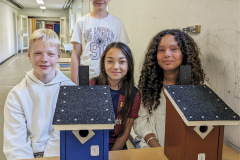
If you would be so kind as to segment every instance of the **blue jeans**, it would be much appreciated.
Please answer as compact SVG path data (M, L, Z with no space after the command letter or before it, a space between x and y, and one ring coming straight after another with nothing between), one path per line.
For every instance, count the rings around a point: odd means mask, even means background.
M140 143L139 145L140 141L136 139L133 139L132 142L136 149L137 149L141 148Z

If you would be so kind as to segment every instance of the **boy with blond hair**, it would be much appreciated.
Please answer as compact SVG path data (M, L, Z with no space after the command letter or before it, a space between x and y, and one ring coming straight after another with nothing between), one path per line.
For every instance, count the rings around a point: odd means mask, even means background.
M59 89L61 85L74 85L74 83L59 70L56 65L60 58L60 42L55 32L49 29L38 29L30 36L28 56L33 68L31 71L27 72L25 78L16 86L10 91L6 100L4 110L4 131L3 150L5 155L8 160L27 159L38 157L59 156L60 148L60 138L59 131L55 131L53 128L52 122L56 105Z

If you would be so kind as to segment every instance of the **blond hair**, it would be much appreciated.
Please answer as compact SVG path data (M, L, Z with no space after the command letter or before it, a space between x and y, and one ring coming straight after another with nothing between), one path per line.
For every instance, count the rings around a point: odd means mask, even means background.
M60 46L61 44L59 39L57 35L53 30L49 29L37 29L39 30L35 30L30 37L29 44L29 50L30 52L33 43L37 40L41 40L48 46L56 46L59 53L60 51Z

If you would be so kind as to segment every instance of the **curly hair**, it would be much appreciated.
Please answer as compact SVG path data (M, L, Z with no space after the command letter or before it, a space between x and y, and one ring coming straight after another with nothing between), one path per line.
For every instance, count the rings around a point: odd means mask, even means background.
M200 54L200 50L197 45L191 37L187 34L183 32L178 29L172 29L170 30L165 30L160 32L153 37L149 44L145 57L138 85L138 87L142 94L142 99L144 107L148 108L149 112L156 109L160 103L159 99L161 90L163 86L163 79L164 73L163 69L159 65L157 59L157 53L159 44L162 38L163 37L168 34L173 35L178 43L179 48L180 48L183 55L182 65L191 65L191 84L193 85L200 84L204 84L205 74L202 68L201 63L199 56Z

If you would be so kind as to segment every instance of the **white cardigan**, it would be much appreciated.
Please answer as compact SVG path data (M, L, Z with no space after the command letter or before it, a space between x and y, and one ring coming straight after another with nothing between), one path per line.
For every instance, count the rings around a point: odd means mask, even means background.
M64 75L60 70L56 69L57 73L56 77L50 82L46 84L43 83L33 75L33 70L28 72L23 80L9 92L5 105L4 110L4 129L3 150L5 155L8 160L25 159L34 158L32 153L44 152L44 156L58 156L60 152L59 137L59 131L54 131L52 123L53 117L55 110L60 85L75 85L69 78Z
M152 133L154 133L159 142L161 146L164 146L165 132L165 126L166 106L166 100L162 90L162 92L160 94L160 104L157 108L156 110L153 110L151 116L149 113L148 109L144 107L143 106L142 102L140 108L138 115L140 116L136 119L135 120L133 126L134 132L136 133L138 141L139 139L140 141L139 145L140 143L141 148L147 148L150 146L145 142L144 138L147 134Z

